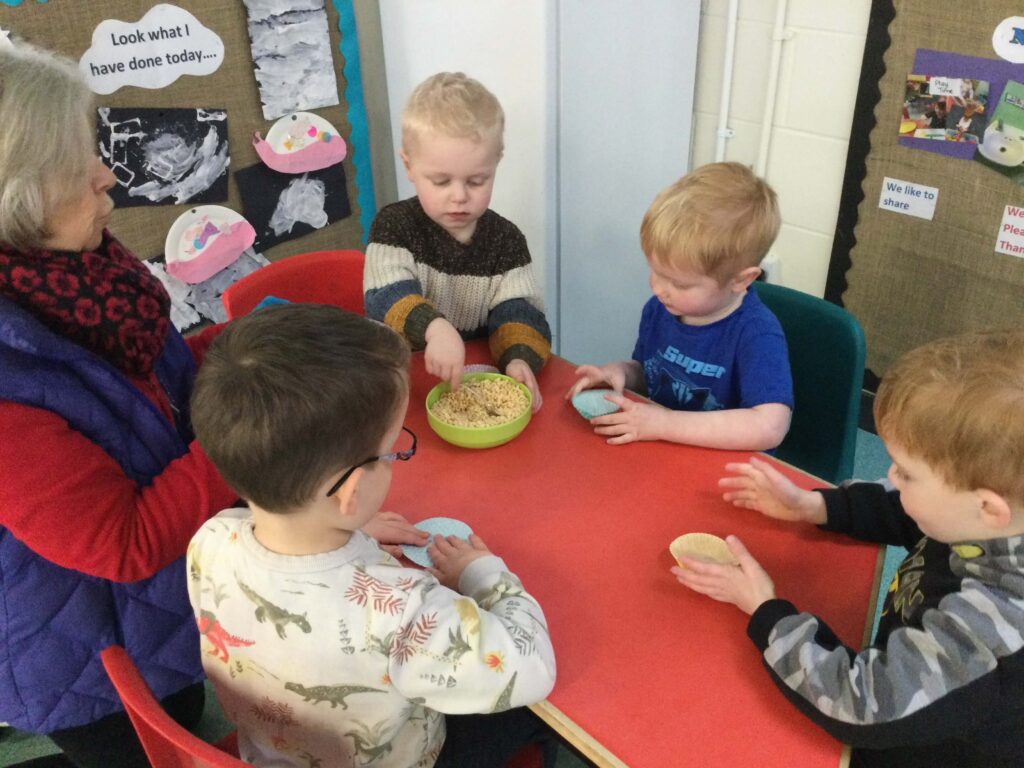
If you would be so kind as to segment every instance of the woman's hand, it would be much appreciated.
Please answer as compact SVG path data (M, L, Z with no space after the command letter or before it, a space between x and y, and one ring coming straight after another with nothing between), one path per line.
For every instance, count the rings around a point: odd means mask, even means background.
M429 534L416 528L403 516L394 512L379 512L362 527L363 532L375 539L383 550L395 557L401 556L401 544L425 546L429 539Z
M730 489L723 494L724 500L738 507L756 510L769 517L782 520L824 524L827 520L824 498L821 494L799 488L769 463L753 456L748 463L728 463L725 469L736 474L719 480L719 487Z
M679 558L685 567L672 567L671 571L680 583L694 591L708 596L718 601L732 603L750 616L763 603L776 597L772 580L736 536L728 536L726 540L730 550L737 559L739 565L729 565L709 563L685 557Z
M457 591L460 578L465 568L473 561L491 553L480 537L475 534L471 534L468 541L454 536L444 537L436 534L427 551L433 563L433 567L427 569L445 586Z
M461 382L465 360L465 345L459 333L449 321L440 317L434 319L427 327L425 334L426 343L425 356L426 372L450 383L452 391L457 390Z
M540 408L542 404L542 398L536 378L530 366L523 359L513 359L507 364L505 374L521 383L530 390L532 398L532 411L537 412Z

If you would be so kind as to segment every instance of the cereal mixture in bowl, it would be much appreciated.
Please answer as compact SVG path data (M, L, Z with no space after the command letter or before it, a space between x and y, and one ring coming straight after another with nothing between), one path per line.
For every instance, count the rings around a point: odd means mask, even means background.
M432 408L435 417L453 426L474 428L494 426L511 421L530 407L529 397L518 383L505 377L497 378L473 378L465 380L457 391L450 391L440 396Z
M447 382L441 382L428 393L425 404L429 424L436 434L449 443L466 448L489 448L504 444L519 435L530 421L532 400L528 389L520 383L499 373L471 373L464 375L458 391L452 393Z

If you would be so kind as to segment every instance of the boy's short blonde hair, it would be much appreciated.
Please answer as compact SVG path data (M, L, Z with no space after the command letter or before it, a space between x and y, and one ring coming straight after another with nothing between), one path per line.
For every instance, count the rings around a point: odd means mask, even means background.
M770 186L742 163L729 162L704 165L683 177L659 194L646 212L640 228L641 246L650 263L683 270L692 270L714 278L723 285L743 269L758 266L777 236L781 223L776 194Z
M979 332L936 340L903 355L887 371L879 387L873 410L879 435L896 444L912 456L925 462L951 486L959 490L989 489L1018 504L1024 502L1024 330Z
M503 152L504 113L498 99L478 81L460 72L440 72L426 79L411 94L404 109L402 119L402 149L408 155L412 154L423 134L431 132L454 138L468 138L476 141L495 140L499 159Z

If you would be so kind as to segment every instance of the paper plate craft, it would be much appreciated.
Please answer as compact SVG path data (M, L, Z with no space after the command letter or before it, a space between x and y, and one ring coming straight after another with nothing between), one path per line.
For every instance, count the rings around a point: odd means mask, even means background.
M466 540L473 531L466 523L452 518L444 517L435 517L426 519L415 524L416 528L430 534L432 540L435 534L445 536L455 536ZM427 546L420 546L402 545L403 554L411 561L425 567L433 566L433 564L427 552Z
M342 162L347 153L347 146L335 128L325 119L313 113L297 112L285 116L276 121L268 133L265 141L257 131L254 135L253 143L257 153L264 164L273 170L288 174L297 174L319 170Z
M737 560L730 550L725 540L712 534L700 532L685 534L676 538L670 545L669 549L673 556L681 567L685 567L679 560L680 556L685 556L695 560L723 564L738 565Z
M255 241L255 231L246 219L233 210L218 205L206 205L190 209L178 217L168 232L165 244L166 272L187 283L194 284L202 282L236 261Z
M610 414L620 410L619 406L605 399L605 394L619 394L611 389L590 389L577 393L572 399L572 403L576 410L587 420L600 416Z
M485 364L472 364L464 366L463 371L464 374L475 373L500 373L499 369L494 366Z

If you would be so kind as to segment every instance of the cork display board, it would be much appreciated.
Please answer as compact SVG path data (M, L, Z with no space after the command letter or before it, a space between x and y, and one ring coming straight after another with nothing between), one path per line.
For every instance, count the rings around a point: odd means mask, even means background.
M168 232L184 212L208 202L247 216L271 216L280 185L267 180L277 172L268 169L252 143L255 131L267 139L281 115L309 112L319 124L334 127L346 153L333 167L305 174L326 192L329 214L309 215L282 237L263 238L267 247L255 249L271 261L298 253L326 249L362 248L375 211L373 181L352 0L178 0L164 4L149 0L106 0L102 3L77 0L4 0L0 8L0 28L11 36L58 52L79 63L96 95L99 146L118 148L103 158L122 179L134 179L131 202L115 209L109 229L141 258L163 257ZM117 145L110 136L130 125L143 132L153 125L173 125L180 135L196 138L192 148L200 147L221 178L200 196L189 198L184 184L170 187L144 177L145 166L154 164L153 157L143 158L129 140ZM319 48L321 58L294 79L295 87L273 89L258 80L258 43L249 25L256 14L273 12L279 28L293 22L292 51L307 47L309 35L302 26L315 12L320 31L326 25ZM294 60L264 45L262 67ZM263 29L268 38L281 29ZM209 143L201 144L209 131Z
M844 305L863 325L867 341L867 386L872 390L889 365L903 353L930 340L973 330L1020 327L1024 320L1024 144L1019 160L1008 161L1004 145L1024 141L1024 123L1013 128L1014 112L1023 110L1024 65L1001 56L995 46L1024 62L1024 20L1019 3L1001 0L972 5L968 14L963 4L944 0L874 0L839 217L825 297ZM930 110L938 100L949 112ZM994 164L986 159L999 151Z

